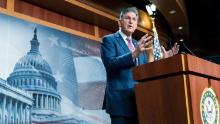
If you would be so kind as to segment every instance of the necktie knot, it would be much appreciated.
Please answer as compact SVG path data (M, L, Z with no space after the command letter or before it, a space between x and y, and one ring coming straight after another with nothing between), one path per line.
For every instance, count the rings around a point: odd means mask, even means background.
M129 37L126 38L126 39L128 42L128 47L132 53L135 49L135 48L132 42L132 39Z
M127 43L131 43L131 39L132 38L128 37L125 39L129 42Z

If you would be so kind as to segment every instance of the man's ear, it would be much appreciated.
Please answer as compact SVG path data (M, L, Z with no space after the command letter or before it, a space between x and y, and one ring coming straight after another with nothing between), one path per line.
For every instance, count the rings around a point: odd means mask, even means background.
M119 18L118 23L118 25L121 29L121 20Z

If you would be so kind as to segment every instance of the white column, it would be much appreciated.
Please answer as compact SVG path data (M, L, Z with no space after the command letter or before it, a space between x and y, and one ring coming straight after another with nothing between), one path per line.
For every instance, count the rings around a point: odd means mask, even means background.
M23 124L26 124L26 119L25 108L26 108L25 105L26 107L25 103L22 103L22 108L23 120Z
M23 124L26 124L26 120L25 109L25 105L26 107L25 103L22 103L22 111L23 119L22 117L23 121Z
M54 108L56 111L56 97L54 97Z
M47 95L45 93L44 98L45 109L46 107L47 109Z
M41 94L41 108L43 108L43 94Z
M29 123L27 124L31 124L31 108L32 107L28 106L28 121Z
M17 105L17 113L18 117L17 115L18 120L17 123L20 123L21 118L19 117L21 116L20 113L20 104L18 100Z
M22 124L23 123L22 116L22 103L20 101L19 104L20 102L19 107L19 124Z
M25 124L24 120L25 122L24 118L23 105L22 101L21 103L20 101L20 116L21 114L20 119L21 117L20 122L21 124Z
M14 107L13 103L14 105L16 100L13 101L12 99L12 110L11 114L13 117L12 124L16 123L15 122L15 113L14 115L15 111L15 105Z
M29 105L28 104L26 109L27 113L27 124L31 124L31 109Z
M26 104L22 103L22 107L21 110L22 108L22 112L23 118L22 116L23 124L26 124L25 119L25 105Z
M55 109L57 112L57 98L55 98Z
M21 103L21 109L22 119L22 123L25 124L25 120L24 107L24 103Z
M54 97L52 97L52 109L54 109Z
M51 107L53 110L53 103L54 105L53 100L53 96L51 96Z
M46 95L45 101L45 105L46 109L50 108L48 106L48 95Z
M51 96L49 94L49 109L51 109Z
M12 121L11 117L13 113L12 108L12 98L9 98L9 112L8 110L9 114L8 112L9 120L8 118L10 124L11 122L12 124L13 119Z
M51 107L49 108L53 109L53 96L51 96L50 103L51 103Z
M5 122L5 114L6 100L6 96L4 94L3 96L2 109L2 124L6 123Z
M25 105L25 124L28 124L29 123L28 118L29 118L28 115L28 105Z
M36 102L35 100L36 104L36 108L38 108L38 94L36 94Z
M15 102L15 106L14 119L16 121L13 121L17 124L18 122L17 121L17 117L18 107L17 103L18 105L17 99Z
M43 103L42 108L45 108L45 96L46 95L42 94L43 99Z
M6 95L3 95L3 99L2 108L2 124L6 123L5 122L5 115L6 101Z
M58 107L60 113L61 111L61 109L60 100L58 100Z
M58 104L58 97L56 100L56 110L59 111L58 108L59 107Z
M48 94L48 109L50 109L50 96Z
M55 97L53 97L53 109L55 109Z

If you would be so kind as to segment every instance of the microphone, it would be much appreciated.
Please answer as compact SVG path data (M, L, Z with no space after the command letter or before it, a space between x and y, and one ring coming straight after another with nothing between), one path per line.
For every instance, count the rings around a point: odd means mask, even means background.
M182 45L191 55L196 56L186 45L183 41L180 42Z

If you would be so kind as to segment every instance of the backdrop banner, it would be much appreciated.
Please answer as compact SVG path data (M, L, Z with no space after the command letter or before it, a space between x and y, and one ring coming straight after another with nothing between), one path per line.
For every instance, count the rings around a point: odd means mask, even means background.
M31 123L59 123L94 124L110 124L110 119L107 113L101 109L103 100L106 82L106 72L100 57L100 42L95 41L75 35L71 34L45 26L36 24L3 14L0 14L0 99L0 123L8 123L23 122L27 121Z

